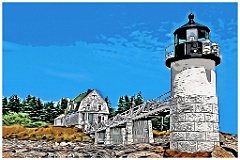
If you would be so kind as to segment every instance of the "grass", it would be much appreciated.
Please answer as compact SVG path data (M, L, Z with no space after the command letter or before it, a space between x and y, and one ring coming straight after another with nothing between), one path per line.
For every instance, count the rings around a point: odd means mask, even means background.
M153 130L153 135L156 136L170 135L170 131L169 130L160 132L161 131Z
M84 134L82 129L81 129L74 127L56 127L52 126L35 128L26 128L22 125L15 125L11 126L3 126L2 129L2 137L8 139L16 138L20 140L33 140L37 141L40 140L45 140L53 142L79 142L83 141L92 142L92 140L89 136Z

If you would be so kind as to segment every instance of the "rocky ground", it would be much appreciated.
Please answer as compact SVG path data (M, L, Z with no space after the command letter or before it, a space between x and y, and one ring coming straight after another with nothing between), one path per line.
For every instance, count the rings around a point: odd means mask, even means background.
M237 144L238 138L227 134L222 134L221 139L221 147L217 145L212 153L208 152L196 153L186 153L177 151L173 151L169 149L169 136L162 136L155 139L155 144L144 144L122 145L94 145L93 143L75 142L77 143L69 142L60 142L62 143L55 142L53 143L42 140L40 141L20 140L14 139L9 140L5 139L2 139L2 157L5 158L9 157L12 158L75 158L151 158L174 157L231 157L237 157Z

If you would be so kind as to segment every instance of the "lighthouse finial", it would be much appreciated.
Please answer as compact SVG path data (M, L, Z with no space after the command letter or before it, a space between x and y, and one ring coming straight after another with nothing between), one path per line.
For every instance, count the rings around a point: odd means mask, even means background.
M188 24L194 24L195 23L194 20L194 13L193 15L192 10L191 8L191 12L188 16L189 20Z

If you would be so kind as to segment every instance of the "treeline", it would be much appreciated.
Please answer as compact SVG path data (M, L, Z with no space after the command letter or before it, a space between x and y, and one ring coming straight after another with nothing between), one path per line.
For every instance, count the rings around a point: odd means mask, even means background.
M110 115L109 113L109 118L110 118L118 114L122 113L127 110L138 105L143 103L144 101L144 99L142 95L141 90L136 96L134 95L130 96L126 95L125 96L121 96L118 101L117 107L116 109L112 107L110 102L109 102L108 98L105 98L106 103L107 102L109 109Z
M12 96L8 98L3 96L2 101L2 109L3 115L5 115L11 112L20 113L24 113L29 114L30 119L34 122L37 121L43 121L49 123L53 123L55 118L60 115L66 113L66 110L68 103L67 99L63 98L61 99L60 103L55 106L53 102L47 102L43 103L43 101L39 98L34 96L28 95L25 99L21 100L18 96L19 95L12 95ZM144 102L144 99L141 92L139 92L136 96L134 95L130 96L126 95L125 96L121 96L118 101L117 108L112 107L111 104L107 96L105 99L109 108L109 112L110 112L109 118L114 116L127 110Z
M66 109L68 104L68 99L62 98L60 102L56 105L52 102L43 102L41 99L34 96L28 95L25 99L21 100L17 95L13 95L8 98L3 96L2 101L3 125L21 124L22 123L29 127L50 124L50 125L54 123L54 118L62 114L66 114L67 113ZM144 103L144 99L140 91L137 95L127 96L129 95L121 96L118 101L117 108L112 107L108 97L104 98L109 108L109 113L110 111L109 118L110 118L127 110L140 104ZM169 129L169 116L165 117L161 117L152 119L153 129L160 131Z
M141 91L135 96L136 95L130 96L126 95L119 98L118 102L118 106L116 107L118 107L116 111L116 114L121 113L125 111L131 109L129 108L134 107L143 103L144 101L144 99L142 95Z
M60 104L56 106L55 107L53 102L47 102L43 103L41 99L34 96L28 95L25 99L21 100L17 95L12 95L11 97L7 98L8 97L3 97L2 100L2 111L3 115L6 115L10 113L23 113L27 114L32 122L42 121L45 122L52 124L54 122L54 118L55 118L61 114L63 114L67 106L66 99L62 99L61 104Z

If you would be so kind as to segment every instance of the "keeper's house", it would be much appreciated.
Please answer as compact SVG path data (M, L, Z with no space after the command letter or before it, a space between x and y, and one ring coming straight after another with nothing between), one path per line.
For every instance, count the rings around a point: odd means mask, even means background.
M92 125L95 124L108 120L109 110L108 106L106 102L96 90L92 90L88 89L89 90L79 95L75 98L72 100L68 99L68 104L66 112L65 113L67 114L63 114L54 119L54 126L75 126L79 128L81 128L85 130L89 130Z

